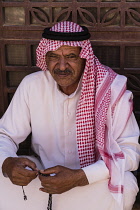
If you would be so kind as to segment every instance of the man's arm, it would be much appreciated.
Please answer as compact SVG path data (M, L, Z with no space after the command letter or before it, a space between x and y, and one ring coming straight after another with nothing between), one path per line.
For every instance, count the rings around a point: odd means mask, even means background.
M137 123L133 114L132 114L123 131L117 140L116 140L123 153L125 157L125 171L133 171L137 170L139 164L140 152L140 146L138 142L139 134L139 129ZM90 184L95 182L98 181L109 178L110 177L109 172L109 171L103 160L100 160L96 162L96 163L83 168L84 171Z
M132 100L132 95L130 91L126 91L118 102L115 107L113 117L112 115L111 108L109 112L108 111L107 120L108 134L109 136L111 131L111 137L115 144L117 144L120 149L124 155L125 159L124 158L125 164L124 171L133 171L137 170L139 164L140 158L140 146L138 142L139 136L140 134L138 126L133 113L131 115L128 119L127 117L127 113L129 113L130 107L130 100ZM84 171L87 176L89 183L93 183L97 181L99 181L103 179L109 178L109 171L105 164L103 160L99 160L94 164L83 168ZM112 150L113 152L113 147Z
M24 141L31 131L30 120L30 115L28 105L28 101L27 90L26 92L27 85L25 80L23 80L19 86L7 110L3 116L0 121L0 165L2 169L3 174L9 177L13 183L17 184L21 184L15 181L15 177L19 176L19 177L23 175L28 177L29 173L31 175L32 179L35 177L35 172L31 171L29 172L25 169L25 165L31 167L33 170L36 166L33 167L30 161L26 159L26 164L25 164L25 160L17 158L16 154L18 149L18 145L23 141ZM26 184L26 180L25 183L23 184Z
M19 143L23 142L31 132L30 119L30 113L28 105L28 97L26 87L27 87L26 82L26 80L23 80L16 91L10 104L8 108L3 116L0 120L0 159L4 157L6 158L7 157L11 156L16 157L16 151L17 153Z

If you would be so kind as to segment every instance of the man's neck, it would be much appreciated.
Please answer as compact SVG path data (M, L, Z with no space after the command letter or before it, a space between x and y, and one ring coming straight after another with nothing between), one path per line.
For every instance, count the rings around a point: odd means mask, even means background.
M72 95L70 94L74 93L77 88L78 84L74 84L73 86L63 87L64 86L59 86L59 88L63 93L67 95Z

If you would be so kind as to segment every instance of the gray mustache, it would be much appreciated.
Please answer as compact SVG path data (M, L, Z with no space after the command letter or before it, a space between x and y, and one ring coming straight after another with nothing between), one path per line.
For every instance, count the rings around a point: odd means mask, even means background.
M72 71L68 69L63 70L63 71L59 69L55 69L54 72L56 74L65 75L63 74L68 74L72 73Z

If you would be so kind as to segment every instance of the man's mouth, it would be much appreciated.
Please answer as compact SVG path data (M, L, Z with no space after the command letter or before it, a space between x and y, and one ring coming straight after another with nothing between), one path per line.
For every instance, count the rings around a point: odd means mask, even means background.
M68 74L57 74L57 76L62 77L66 77L70 75L70 73L66 73Z
M61 77L65 77L71 75L72 73L72 71L68 69L66 69L63 71L59 69L55 69L57 70L54 70L54 74L55 74Z

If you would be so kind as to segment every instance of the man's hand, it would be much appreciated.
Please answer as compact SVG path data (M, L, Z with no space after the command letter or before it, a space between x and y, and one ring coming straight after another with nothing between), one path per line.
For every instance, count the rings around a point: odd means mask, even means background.
M83 170L81 169L74 170L61 166L56 166L51 168L50 168L40 172L45 175L56 174L53 176L45 176L39 175L43 188L40 188L41 191L46 192L52 194L60 194L69 190L77 186L83 186L89 184L85 174Z
M36 164L32 161L26 158L19 158L7 157L2 166L2 170L3 174L6 174L10 179L12 183L16 185L25 186L29 184L33 179L35 179L38 174L38 171L36 167ZM24 169L27 167L27 166L33 170Z

